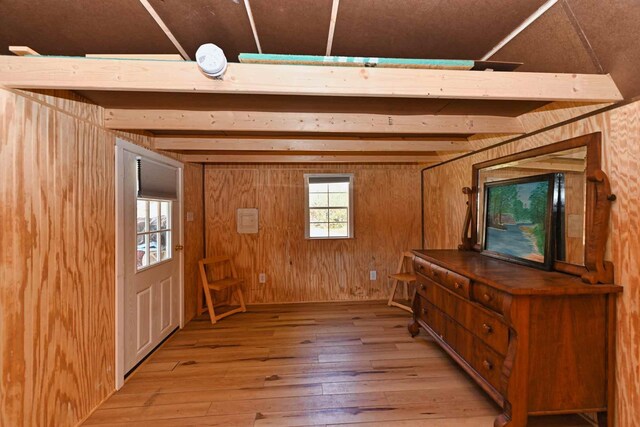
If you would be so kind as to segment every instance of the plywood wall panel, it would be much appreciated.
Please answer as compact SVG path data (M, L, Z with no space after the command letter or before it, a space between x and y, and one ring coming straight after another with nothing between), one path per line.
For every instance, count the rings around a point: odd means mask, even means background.
M2 339L1 363L3 376L0 393L1 425L73 425L99 403L113 389L115 248L113 143L110 135L91 125L58 113L26 98L0 90L2 150L0 157L2 200L2 232L0 236L2 251L1 335Z
M636 215L640 208L640 146L637 142L640 137L640 101L627 105L525 138L509 144L424 171L425 187L425 228L424 243L426 248L454 248L458 245L465 209L465 199L460 191L463 186L470 186L472 164L593 132L603 132L603 169L609 174L613 193L618 196L611 213L611 231L607 256L615 264L615 282L625 287L618 301L617 308L618 322L617 329L616 410L617 426L628 427L635 425L640 408L640 351L640 268L638 262L640 258L640 226ZM551 122L553 113L549 112Z
M184 226L184 300L185 322L189 321L196 315L197 303L197 295L201 288L197 264L198 260L204 257L203 212L203 166L198 164L185 164L183 177L184 185L184 215L185 219ZM187 217L189 213L193 215L193 220L189 221Z
M288 165L243 165L235 167L209 166L205 167L205 198L207 249L208 256L226 253L233 255L240 274L245 280L245 296L250 303L383 299L388 295L389 283L386 276L395 269L400 251L418 247L420 239L419 197L420 177L418 168L413 166L357 165ZM308 240L304 238L304 173L355 173L355 238L342 240ZM235 225L236 208L258 207L260 216L260 232L256 235L237 235ZM267 284L258 283L259 272L267 273ZM377 270L378 281L369 281L369 270Z
M55 92L35 93L0 89L0 426L39 425L74 426L114 390L115 334L115 238L114 147L117 136L147 147L151 147L151 139L145 135L110 131L102 127L102 109L71 93ZM202 167L188 165L185 175L186 206L194 210L195 222L184 227L191 237L185 240L185 278L195 277L195 265L187 261L202 252ZM184 302L191 307L194 303L188 288Z

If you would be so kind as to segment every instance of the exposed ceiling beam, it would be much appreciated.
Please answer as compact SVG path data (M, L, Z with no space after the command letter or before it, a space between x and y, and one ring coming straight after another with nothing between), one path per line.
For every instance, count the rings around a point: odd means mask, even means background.
M301 138L284 139L280 138L223 138L201 137L156 137L154 141L154 148L171 151L206 150L235 151L304 151L353 152L418 152L441 151L445 152L456 151L472 151L472 146L466 139L454 140L427 140L401 139L397 138L391 139L333 139L319 138L315 139Z
M258 53L262 54L262 50L257 30L252 12L251 6L249 0L244 0L245 7L252 31L256 45Z
M516 161L511 164L501 165L500 169L495 170L516 169L535 169L559 171L580 172L584 172L586 167L586 162L584 159L562 158L559 157L555 158L550 158L533 161Z
M230 63L223 79L210 79L203 75L194 62L174 62L133 60L44 57L22 57L6 55L0 57L0 84L13 88L126 91L293 95L417 98L550 101L608 102L621 100L622 96L609 75L600 75L482 71L342 67L288 65L240 64Z
M272 155L262 154L257 155L237 154L213 154L211 155L183 155L182 160L187 162L198 163L402 163L429 164L438 163L443 160L438 156L401 155L395 156L365 155L288 155L276 154Z
M218 131L253 132L310 132L408 134L467 134L490 133L516 134L525 133L519 118L490 116L426 115L388 115L361 113L323 113L279 112L158 110L105 109L104 126L112 129Z
M337 15L339 7L339 0L333 0L332 5L331 15L329 28L327 46L326 51L326 55L329 56L331 55L332 46L334 37L336 21L337 19Z
M559 1L557 0L548 0L530 16L517 27L481 58L481 61L486 61L501 49L523 31L548 10Z
M176 48L183 58L187 60L191 60L190 56L188 55L186 51L181 45L173 34L155 10L148 0L140 0L140 2L147 11L169 39Z

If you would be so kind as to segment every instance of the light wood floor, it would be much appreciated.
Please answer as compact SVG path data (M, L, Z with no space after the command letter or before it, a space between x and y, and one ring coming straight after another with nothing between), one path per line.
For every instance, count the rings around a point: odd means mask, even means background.
M423 334L412 340L406 329L410 314L378 302L252 306L247 313L232 316L212 326L206 316L196 319L172 337L134 373L124 386L98 409L84 424L172 426L356 426L412 426L449 427L492 426L499 409L442 351ZM531 426L590 426L578 416L531 418Z

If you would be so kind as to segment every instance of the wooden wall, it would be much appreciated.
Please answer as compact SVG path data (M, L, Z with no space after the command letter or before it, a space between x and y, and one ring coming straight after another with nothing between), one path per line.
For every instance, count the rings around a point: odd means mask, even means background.
M184 199L184 214L185 218L184 229L184 264L185 268L184 275L184 297L185 323L189 321L196 315L197 303L197 292L201 289L199 273L198 274L197 263L204 255L203 180L203 166L199 164L185 164L184 175L184 186L185 190ZM186 217L190 212L193 216L192 222Z
M246 281L244 290L247 301L253 303L385 299L390 286L386 276L396 268L401 251L418 247L420 243L420 175L418 167L397 165L292 165L288 166L249 165L232 167L205 166L205 215L207 256L231 253L234 257L239 273ZM355 238L340 240L308 240L304 238L304 173L354 173ZM258 234L236 234L236 208L259 208L260 230ZM258 275L261 271L267 274L267 284L258 284ZM378 280L369 281L369 270L377 270Z
M458 246L465 210L465 199L461 192L462 187L471 185L471 166L476 163L593 132L603 132L603 169L609 174L613 192L619 197L613 205L608 256L615 265L615 282L624 286L624 292L618 300L617 370L617 427L637 426L637 417L640 412L640 331L640 239L640 222L638 215L640 206L640 102L636 102L556 128L428 170L424 172L425 186L424 200L425 206L425 227L424 244L426 248L454 248ZM554 111L548 111L549 123L554 121ZM536 119L541 119L542 115L538 114Z
M81 420L114 390L115 331L115 241L114 146L116 135L148 147L150 142L147 136L114 132L102 128L102 109L70 94L60 92L34 93L0 89L0 371L0 426L38 425L73 426ZM185 183L189 185L201 179L201 168L190 167L185 170ZM201 186L194 189L201 195L194 195L186 187L187 203L197 211L202 195ZM187 257L202 250L202 238L186 240ZM187 314L192 312L195 298L186 296ZM189 262L185 278L194 276ZM187 229L201 226L187 223Z

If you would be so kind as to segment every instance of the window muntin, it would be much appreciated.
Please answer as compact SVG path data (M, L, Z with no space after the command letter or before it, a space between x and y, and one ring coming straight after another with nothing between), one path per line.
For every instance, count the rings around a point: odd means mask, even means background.
M171 225L171 208L172 202L167 200L160 200L137 198L137 205L136 248L136 268L138 271L172 258L171 243L172 234Z
M349 238L353 236L353 201L352 192L353 174L306 174L305 178L306 194L306 238L315 239Z

